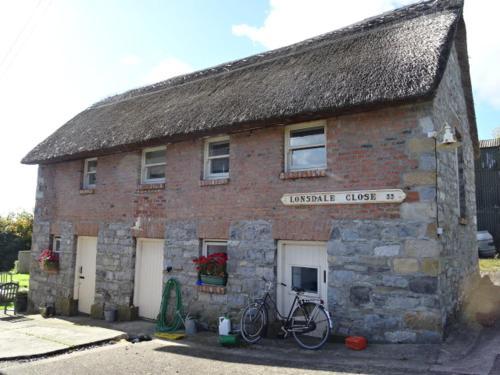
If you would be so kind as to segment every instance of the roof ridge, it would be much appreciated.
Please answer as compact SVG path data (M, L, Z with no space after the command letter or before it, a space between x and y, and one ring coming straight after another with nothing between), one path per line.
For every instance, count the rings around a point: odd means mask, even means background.
M210 67L174 77L149 85L139 87L103 99L91 105L88 109L93 109L109 105L176 87L199 80L234 71L280 58L319 47L347 36L353 36L360 32L366 32L381 27L393 25L406 20L444 11L463 7L463 0L424 0L389 11L365 19L344 27L285 46L223 63Z

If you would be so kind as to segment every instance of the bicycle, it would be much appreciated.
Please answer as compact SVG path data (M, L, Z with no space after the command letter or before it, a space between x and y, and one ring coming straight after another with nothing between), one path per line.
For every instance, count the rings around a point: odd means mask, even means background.
M279 311L276 303L271 296L270 292L274 283L263 278L266 284L264 297L255 299L255 301L249 304L243 311L240 324L241 328L241 336L248 344L254 344L260 340L268 323L268 314L269 304L272 303L276 315L281 324L281 329L285 339L291 333L298 344L305 349L316 350L321 348L326 342L330 334L332 328L332 321L329 313L325 308L322 300L318 299L305 298L302 294L304 293L304 289L298 288L291 288L295 293L295 297L289 311L287 316L282 315ZM283 283L278 284L285 287L288 286Z

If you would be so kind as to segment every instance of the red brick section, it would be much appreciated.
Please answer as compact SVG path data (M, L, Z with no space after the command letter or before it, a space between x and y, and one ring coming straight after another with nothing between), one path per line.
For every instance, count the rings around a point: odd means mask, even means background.
M201 285L199 286L198 287L198 291L201 292L215 294L224 294L227 292L226 291L225 287L220 286L208 285Z
M204 180L200 180L199 185L201 186L199 187L207 186L211 186L228 184L230 180L228 179L230 178L226 178L222 179Z
M394 188L404 188L401 175L418 169L417 161L408 158L406 151L406 142L413 137L422 136L416 122L422 111L423 104L390 108L327 119L327 170L292 175L283 174L284 162L283 157L284 127L280 126L231 134L231 160L230 183L212 185L208 188L200 186L200 178L203 167L203 141L199 139L170 144L167 150L166 179L165 185L152 186L140 185L140 150L99 157L95 194L80 195L81 161L64 162L43 166L40 173L47 179L47 191L41 205L42 218L54 221L90 222L94 223L127 221L134 222L138 216L148 219L140 235L161 238L164 234L164 224L171 220L195 220L199 223L198 233L201 238L228 238L230 222L245 220L268 220L273 222L274 237L283 239L326 240L329 234L328 222L332 219L361 219L398 218L400 204L331 205L298 207L283 206L280 199L283 194L288 193ZM417 192L406 190L409 202L419 200Z
M284 172L280 173L280 179L284 180L285 179L293 179L306 178L323 177L327 176L327 171L325 170L312 170L310 171L304 171Z

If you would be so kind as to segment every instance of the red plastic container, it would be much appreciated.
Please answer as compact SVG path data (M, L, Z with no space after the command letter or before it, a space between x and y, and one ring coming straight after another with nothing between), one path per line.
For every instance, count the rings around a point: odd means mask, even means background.
M350 336L345 339L345 343L346 347L352 350L362 350L366 349L367 345L367 341L365 337L357 336Z

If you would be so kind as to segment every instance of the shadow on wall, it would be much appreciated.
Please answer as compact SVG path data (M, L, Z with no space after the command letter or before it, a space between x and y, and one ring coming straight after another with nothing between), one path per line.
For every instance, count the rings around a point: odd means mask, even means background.
M497 320L500 321L500 272L489 274L484 274L479 281L470 294L470 297L465 306L464 314L467 321L472 322L477 322L486 327L493 326Z

